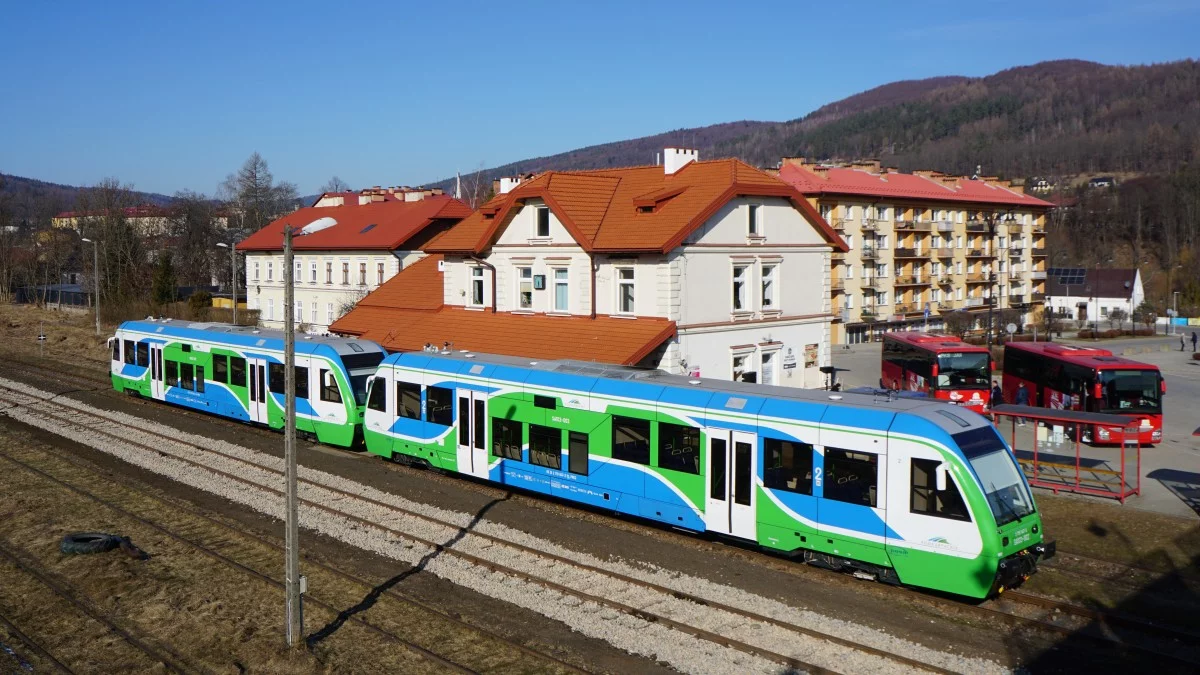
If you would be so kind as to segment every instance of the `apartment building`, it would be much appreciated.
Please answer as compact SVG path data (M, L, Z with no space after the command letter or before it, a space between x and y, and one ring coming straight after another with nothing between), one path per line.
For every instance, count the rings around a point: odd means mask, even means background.
M1046 278L1045 223L1050 203L1024 193L1023 188L988 176L958 177L927 170L904 174L873 161L842 165L816 164L801 158L784 158L775 174L802 193L847 243L849 251L832 255L831 306L835 319L831 334L834 344L852 344L878 339L886 330L941 329L947 312L966 311L983 327L989 307L1016 310L1025 324L1044 299Z
M800 193L772 176L736 160L699 161L697 151L668 148L662 165L578 172L553 172L498 182L501 194L424 247L430 255L361 301L355 309L332 325L331 331L374 339L390 350L462 349L538 359L569 359L658 368L677 374L802 387L821 385L820 366L829 364L830 297L828 293L832 251L844 252L844 244Z
M434 191L374 188L363 192L325 193L312 206L289 213L237 244L237 250L245 253L248 308L259 311L261 326L282 329L285 311L283 232L286 225L299 229L325 216L335 219L336 226L293 239L295 320L299 328L310 333L326 333L330 325L369 293L383 285L403 269L423 257L421 246L472 212L465 203Z

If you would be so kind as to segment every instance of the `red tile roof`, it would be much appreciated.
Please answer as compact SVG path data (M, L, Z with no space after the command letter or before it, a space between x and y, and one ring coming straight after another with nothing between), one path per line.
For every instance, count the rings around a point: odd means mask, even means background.
M858 195L866 197L907 199L1049 208L1051 204L1035 197L983 180L958 179L949 184L936 177L893 172L878 173L860 168L830 167L819 172L785 162L778 176L805 195Z
M152 204L144 204L142 205L127 207L122 209L123 215L127 218L144 218L153 217L164 218L171 215L171 210ZM54 218L62 219L88 217L102 215L106 213L105 211L64 211L55 215Z
M837 250L845 250L845 244L798 191L784 182L736 159L692 162L670 176L659 166L573 172L548 171L518 185L510 193L498 196L432 242L424 250L439 252L482 252L490 246L525 199L542 198L584 250L592 251L646 251L669 252L729 201L737 196L774 196L789 199ZM641 210L652 205L651 213Z
M469 215L472 211L465 203L447 196L433 196L417 201L386 201L338 206L301 208L273 222L239 243L236 249L247 251L277 251L283 248L283 231L285 226L302 227L322 217L330 217L338 221L336 225L313 234L294 238L295 250L397 250L416 239L420 245L430 226L445 227Z
M549 359L566 358L634 366L675 333L675 323L664 319L648 318L631 319L602 316L593 319L581 316L561 317L490 312L443 306L443 274L437 270L441 256L431 255L406 268L369 295L330 327L331 332L355 335L378 342L390 351L418 351L427 343L440 344L450 340L455 348L523 357Z

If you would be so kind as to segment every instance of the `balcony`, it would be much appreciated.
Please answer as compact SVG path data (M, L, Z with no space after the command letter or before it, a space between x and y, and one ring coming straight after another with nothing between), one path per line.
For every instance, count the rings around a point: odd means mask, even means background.
M954 223L949 221L943 221L937 223L937 232L952 232L954 229Z
M1044 280L1047 278L1045 269L1040 271L1032 271L1030 274L1030 278L1034 280Z
M962 303L964 308L968 308L982 307L986 305L985 300L987 299L980 297L974 297L968 298Z
M905 276L900 276L895 279L894 285L898 287L905 286L921 286L930 284L929 278L924 276L904 275Z
M966 280L967 284L989 283L988 274L985 272L979 272L975 273L971 273L967 275Z
M1031 248L1033 258L1037 258L1041 257L1042 258L1046 257L1046 252L1044 248L1040 247L1036 248Z
M1045 301L1045 292L1036 292L1031 294L1031 302L1037 303Z
M863 260L876 260L879 258L878 251L872 247L864 247L861 251L861 256Z
M882 221L875 219L868 219L863 221L861 227L862 231L876 231L879 225Z
M931 257L934 257L944 259L949 259L953 257L953 248L936 248L930 250Z
M845 252L839 251L834 251L830 254L833 261L844 261L845 257Z
M1021 257L1025 249L1021 246L1013 246L1008 249L1008 255L1011 257Z
M837 292L846 290L845 289L846 280L841 278L832 279L831 283L831 287L833 291Z
M992 256L989 250L981 248L970 248L967 252L967 258L988 258Z
M933 223L924 221L920 221L912 219L906 219L897 221L897 230L906 231L928 232L932 231Z
M923 312L923 308L915 303L906 303L904 304L899 304L895 305L895 314L906 314Z
M894 250L894 257L898 259L903 258L907 259L910 258L922 258L925 254L920 249L904 247L899 247Z
M863 289L873 289L878 288L879 282L877 277L871 276L872 277L861 278L860 284Z
M1020 280L1024 279L1026 274L1023 270L1017 269L1013 269L1006 273L1010 280Z
M968 222L966 225L966 231L970 233L984 233L988 232L988 227L986 223L980 222Z
M951 275L938 275L936 283L940 286L953 286L953 281Z
M1025 303L1025 298L1024 294L1010 294L1008 297L1009 306L1017 305Z

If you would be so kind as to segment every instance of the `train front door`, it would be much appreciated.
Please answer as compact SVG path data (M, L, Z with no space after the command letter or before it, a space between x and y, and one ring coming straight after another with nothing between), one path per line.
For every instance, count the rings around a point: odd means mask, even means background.
M458 389L458 411L457 468L459 472L481 478L488 478L488 455L486 443L486 413L487 397L486 393L463 389Z
M756 540L755 485L757 450L757 435L743 432L718 429L710 429L708 433L707 458L708 480L705 517L707 530L752 540Z
M165 392L164 379L163 345L159 343L150 343L149 348L150 363L149 364L151 397L163 401Z
M249 384L249 412L251 421L263 424L268 424L267 389L266 376L267 367L265 359L259 358L247 358L247 365Z

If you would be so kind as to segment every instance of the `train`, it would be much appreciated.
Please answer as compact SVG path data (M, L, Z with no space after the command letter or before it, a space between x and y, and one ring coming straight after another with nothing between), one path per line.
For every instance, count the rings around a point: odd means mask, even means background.
M361 339L297 338L297 368L307 368L305 383L297 386L297 426L321 442L348 448L357 444L387 460L436 469L698 533L708 533L862 577L973 598L991 597L1022 583L1054 552L1028 484L1010 448L986 418L959 406L891 395L806 390L676 376L659 371L564 360L543 361L453 350L385 354L379 346ZM282 426L282 372L282 332L173 320L149 320L123 323L111 340L114 389L271 428ZM250 382L243 386L218 379L212 357L245 359ZM323 385L337 389L340 404L328 414L314 401ZM184 364L192 364L190 389L178 377ZM262 391L268 392L265 414L253 410ZM174 385L166 383L165 371L177 375Z

